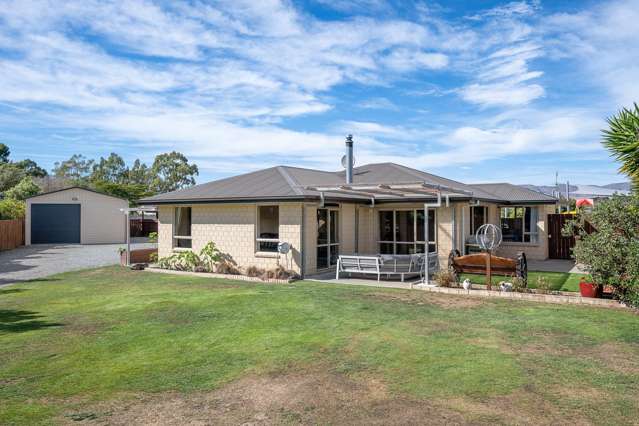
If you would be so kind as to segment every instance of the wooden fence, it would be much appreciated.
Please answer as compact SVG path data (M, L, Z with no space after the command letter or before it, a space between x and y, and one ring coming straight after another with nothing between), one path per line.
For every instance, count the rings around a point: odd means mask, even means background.
M7 250L15 248L19 246L24 245L25 241L24 223L24 219L19 219L15 220L0 220L0 250Z

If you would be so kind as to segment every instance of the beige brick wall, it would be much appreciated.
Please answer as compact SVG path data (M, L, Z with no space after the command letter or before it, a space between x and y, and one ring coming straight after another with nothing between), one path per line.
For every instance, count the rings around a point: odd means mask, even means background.
M286 256L275 253L261 253L257 252L256 238L257 208L256 204L198 204L192 206L192 249L198 253L208 242L213 241L222 252L230 255L240 267L256 266L269 269L276 267L278 263L286 265ZM301 235L302 203L279 203L279 240L287 242L291 245L291 251L288 255L289 265L296 272L301 272ZM172 234L173 206L160 206L159 211L159 256L166 256L172 252Z
M192 221L193 249L198 252L208 241L214 241L220 250L231 255L240 266L245 267L252 265L270 269L277 265L277 255L256 253L255 241L257 212L255 204L209 204L211 205L192 205ZM292 247L290 257L293 269L299 272L302 265L301 240L302 216L304 229L304 262L307 275L316 273L317 235L317 203L280 203L280 240L289 242ZM340 252L346 254L355 253L356 249L359 254L376 254L379 229L379 211L385 209L400 208L424 208L422 203L377 206L373 208L348 204L340 204ZM436 209L438 255L441 265L445 265L450 251L453 247L453 209L455 213L458 248L462 243L462 209L464 213L464 235L470 235L470 211L468 203L456 203ZM498 251L499 255L513 256L519 251L525 251L530 259L547 259L547 214L554 211L554 206L539 206L539 245L505 243ZM172 251L172 232L173 206L160 206L159 211L159 256L168 256ZM497 204L489 204L488 216L491 223L499 224L499 210ZM355 217L357 211L358 217L358 242L355 244Z

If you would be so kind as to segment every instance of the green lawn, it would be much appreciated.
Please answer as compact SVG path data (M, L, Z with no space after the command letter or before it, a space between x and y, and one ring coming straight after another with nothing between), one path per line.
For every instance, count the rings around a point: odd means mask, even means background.
M0 424L52 424L85 420L116 424L200 421L218 423L358 423L362 424L409 423L539 424L560 423L636 424L639 414L639 316L624 310L468 298L405 290L300 282L289 285L258 284L132 271L115 267L56 275L40 281L0 288Z
M580 274L557 272L528 271L528 284L529 288L536 288L537 279L544 276L551 285L552 290L571 292L579 292L579 281L585 274ZM485 275L481 274L460 274L460 282L467 278L471 280L471 282L479 284L485 284L486 280ZM502 281L508 281L508 277L496 275L493 275L491 280L493 284L497 284Z

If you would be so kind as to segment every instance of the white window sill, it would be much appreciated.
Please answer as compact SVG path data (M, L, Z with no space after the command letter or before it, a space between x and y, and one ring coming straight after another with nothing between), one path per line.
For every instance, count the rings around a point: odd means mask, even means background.
M191 248L173 247L172 251L175 252L180 252L193 251L192 248Z
M279 257L279 253L277 252L259 252L259 251L255 253L255 257L260 258L277 258Z

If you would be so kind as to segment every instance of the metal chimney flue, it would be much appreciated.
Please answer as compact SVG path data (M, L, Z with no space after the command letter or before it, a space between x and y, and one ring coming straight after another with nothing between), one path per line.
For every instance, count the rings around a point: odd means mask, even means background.
M346 163L345 167L346 173L346 184L353 184L353 136L349 134L346 138L345 145L346 143Z

